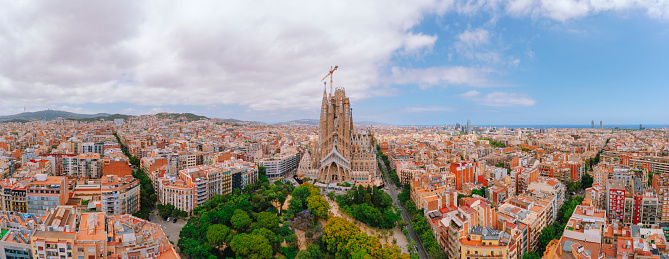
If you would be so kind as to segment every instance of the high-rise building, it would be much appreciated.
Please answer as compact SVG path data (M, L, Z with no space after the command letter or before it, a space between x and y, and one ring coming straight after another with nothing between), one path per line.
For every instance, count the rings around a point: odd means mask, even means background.
M600 119L600 129L603 129L603 123Z
M354 132L353 127L352 112L349 99L345 94L344 88L337 88L333 93L327 94L324 88L321 110L318 148L318 152L313 152L316 154L313 168L319 168L319 180L330 182L349 181L359 179L366 179L370 180L374 179L377 168L376 155L373 142L373 135L371 131Z
M592 120L591 123L591 128L594 129L594 120Z
M467 127L466 131L467 129L467 134L471 134L472 128L470 119L468 119L467 122Z

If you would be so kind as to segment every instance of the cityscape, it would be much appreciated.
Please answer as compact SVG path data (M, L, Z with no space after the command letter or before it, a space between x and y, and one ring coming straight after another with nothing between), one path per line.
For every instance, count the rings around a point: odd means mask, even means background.
M667 70L669 66L669 1L413 1L389 3L375 0L367 2L153 2L8 2L0 20L0 259L211 259L215 258L290 259L481 259L669 259L669 132Z

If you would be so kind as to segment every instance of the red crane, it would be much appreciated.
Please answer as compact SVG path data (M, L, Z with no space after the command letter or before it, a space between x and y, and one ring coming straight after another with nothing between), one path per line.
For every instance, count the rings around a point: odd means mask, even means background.
M321 81L325 80L329 75L330 77L331 89L330 94L332 94L333 88L332 90L333 86L333 82L332 77L335 70L337 70L338 66L334 66L334 69L332 66L331 69L329 72Z

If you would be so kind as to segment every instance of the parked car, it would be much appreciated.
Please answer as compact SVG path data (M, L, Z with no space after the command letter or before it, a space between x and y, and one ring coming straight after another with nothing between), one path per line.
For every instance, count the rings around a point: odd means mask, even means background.
M169 222L171 219L170 217L169 217L165 220Z
M177 218L176 217L173 221L173 223L176 223L177 222Z

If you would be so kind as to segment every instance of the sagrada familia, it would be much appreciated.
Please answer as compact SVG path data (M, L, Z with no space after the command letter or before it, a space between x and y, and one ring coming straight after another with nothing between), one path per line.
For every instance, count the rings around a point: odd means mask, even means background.
M372 183L377 177L377 165L373 133L369 130L356 131L353 126L352 111L349 99L346 95L344 88L337 88L328 94L324 88L321 109L318 142L311 147L309 152L302 156L298 172L306 176L316 177L320 182L367 182Z

